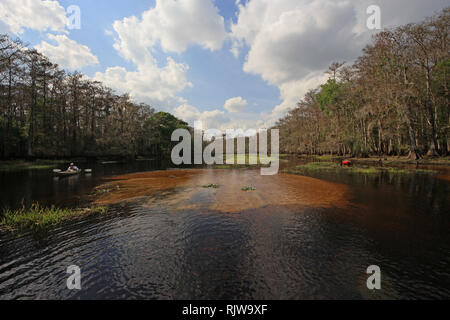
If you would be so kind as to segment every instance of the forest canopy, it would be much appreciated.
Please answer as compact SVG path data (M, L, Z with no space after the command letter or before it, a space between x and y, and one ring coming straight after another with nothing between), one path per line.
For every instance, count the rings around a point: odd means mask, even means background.
M152 107L134 102L127 94L118 95L98 81L93 81L77 72L70 73L63 70L37 51L26 46L18 39L12 39L6 35L0 35L0 158L41 158L84 156L88 157L109 156L134 157L138 155L165 155L171 144L170 137L164 128L187 127L186 123L166 113L156 113Z
M376 155L407 155L413 159L450 154L450 118L448 85L450 69L450 57L448 44L450 7L419 23L410 24L383 31L375 35L371 43L364 48L361 56L351 65L341 62L334 62L328 70L329 80L319 88L309 91L297 106L276 123L275 128L280 129L280 153L332 154L360 156ZM165 112L156 113L149 105L136 103L127 94L119 95L98 81L92 81L78 72L67 72L34 49L30 49L19 40L0 34L0 158L38 158L85 156L89 157L110 156L135 157L139 155L169 155L173 144L170 140L171 133L177 128L188 128L186 123Z
M280 129L280 152L291 153L323 154L328 153L342 155L367 156L371 154L384 155L407 155L414 159L424 156L448 155L450 151L450 135L449 128L450 118L448 85L450 70L449 39L450 7L419 23L402 26L381 32L374 36L372 43L365 47L361 56L351 65L340 62L333 63L328 71L330 75L329 81L318 88L307 93L294 109L276 123L275 128Z

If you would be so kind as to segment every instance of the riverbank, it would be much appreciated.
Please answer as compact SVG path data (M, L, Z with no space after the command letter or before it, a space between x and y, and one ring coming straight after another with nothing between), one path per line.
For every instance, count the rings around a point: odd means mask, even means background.
M443 157L429 158L424 158L417 160L412 160L405 156L373 156L365 158L360 157L324 155L319 156L313 155L296 155L294 154L290 155L284 154L279 156L283 158L294 157L301 159L309 160L314 161L340 161L345 159L350 160L355 163L379 165L381 159L381 164L386 165L432 165L436 165L450 166L450 156Z
M68 162L64 160L38 160L34 161L18 160L8 160L6 161L0 161L0 171L13 171L41 169L51 169L56 168L63 164Z
M322 161L318 162L311 162L291 168L286 169L283 171L287 173L298 174L315 172L332 171L341 172L345 173L354 174L378 174L382 173L387 172L391 174L408 174L413 173L436 174L437 172L433 170L419 169L414 168L410 169L393 167L389 167L373 166L369 165L361 166L357 165L351 166L341 166L335 162L327 161Z
M48 207L43 207L36 203L29 208L22 207L21 209L15 210L7 210L2 214L0 222L0 232L5 231L13 232L32 231L40 231L61 224L62 222L90 215L104 214L108 211L107 207L99 206L88 208L78 208L74 209L62 208L58 208L54 206Z
M153 161L158 159L152 158L136 157L135 159L131 159L116 157L100 157L96 158L78 157L70 157L72 158L59 159L55 160L49 159L38 159L30 160L24 159L4 160L0 160L0 172L5 171L39 170L48 169L53 169L57 168L66 167L72 162L77 164L94 163L105 165L108 164L122 164L132 162L138 162Z

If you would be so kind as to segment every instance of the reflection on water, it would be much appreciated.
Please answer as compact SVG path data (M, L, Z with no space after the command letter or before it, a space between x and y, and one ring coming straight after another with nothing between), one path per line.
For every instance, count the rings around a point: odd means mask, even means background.
M101 204L110 204L129 199L152 195L158 192L166 191L163 197L151 198L149 202L159 205L171 206L175 209L207 209L225 212L238 212L244 210L261 208L270 205L286 205L322 207L328 207L332 206L345 207L348 196L348 187L342 184L333 183L296 175L280 174L272 176L261 176L259 170L213 170L209 169L197 170L191 169L187 170L174 170L143 173L113 177L112 182L99 186L97 189L101 195L95 202ZM250 192L243 192L241 188L250 186L257 189ZM220 188L202 188L212 184L218 185ZM178 192L166 193L177 187Z
M103 165L99 163L76 163L82 169L92 169L94 173L65 177L60 177L53 175L52 170L29 170L8 172L0 171L0 208L18 208L23 204L28 206L33 202L38 201L45 205L55 204L61 206L74 206L83 204L84 200L84 196L88 193L106 177L120 174L155 170L167 168L170 164L166 161L152 160L154 161L138 161L130 163L111 163ZM67 165L61 165L61 169L67 168Z
M187 299L298 299L331 298L367 299L390 298L449 298L450 252L449 183L426 175L400 177L385 175L376 177L323 175L320 180L281 174L267 179L254 170L173 170L160 172L129 175L109 179L101 186L120 186L98 196L97 201L110 203L127 198L135 191L134 200L113 204L109 215L69 223L47 233L15 239L8 236L0 237L0 299L16 298ZM382 273L382 290L374 293L366 289L366 268L371 264L380 265ZM66 267L73 264L80 266L82 274L82 291L66 290ZM220 189L205 189L200 186L212 183L220 184ZM242 186L255 186L257 191L241 192Z

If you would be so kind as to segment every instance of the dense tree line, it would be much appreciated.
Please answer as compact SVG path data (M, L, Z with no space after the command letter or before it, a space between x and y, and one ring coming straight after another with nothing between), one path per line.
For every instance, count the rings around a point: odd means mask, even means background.
M275 125L280 131L280 152L318 154L329 153L343 155L366 156L370 154L385 155L408 155L414 159L424 156L448 155L450 151L450 115L449 100L450 60L449 47L450 7L441 12L417 24L410 24L381 32L374 36L372 43L363 50L363 54L351 66L340 63L333 63L328 72L330 76L328 82L317 89L310 91L299 104Z
M98 81L91 81L78 72L69 73L63 70L40 53L23 45L20 40L12 39L6 35L0 35L0 158L20 158L86 156L92 157L105 156L126 156L166 154L171 143L166 131L187 124L166 113L156 113L150 106L133 102L128 95L118 95Z

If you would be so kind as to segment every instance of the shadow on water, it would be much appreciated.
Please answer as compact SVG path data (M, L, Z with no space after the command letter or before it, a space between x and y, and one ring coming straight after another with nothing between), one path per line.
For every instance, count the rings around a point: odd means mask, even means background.
M61 299L333 299L380 299L449 298L450 252L448 182L427 175L373 176L324 174L318 179L283 174L266 178L260 176L257 170L204 170L176 170L126 175L106 179L107 173L89 188L102 184L117 184L121 187L96 199L112 205L109 215L70 222L44 234L0 237L0 299L50 298ZM66 268L73 264L80 266L82 274L82 291L71 291L66 288ZM366 288L367 266L380 265L382 272L382 291L372 292ZM247 192L240 190L244 186L254 186L256 190ZM201 187L209 184L219 184L219 189ZM117 173L138 172L132 169Z
M0 208L17 208L23 205L28 206L33 202L39 202L45 205L50 205L55 204L59 206L77 206L84 203L83 197L88 193L106 177L127 173L151 171L164 169L170 167L170 161L160 160L149 160L147 161L139 161L124 163L76 163L82 169L92 169L93 173L66 177L60 177L56 176L52 173L52 169L37 170L5 171L0 171ZM61 166L64 171L67 166Z

